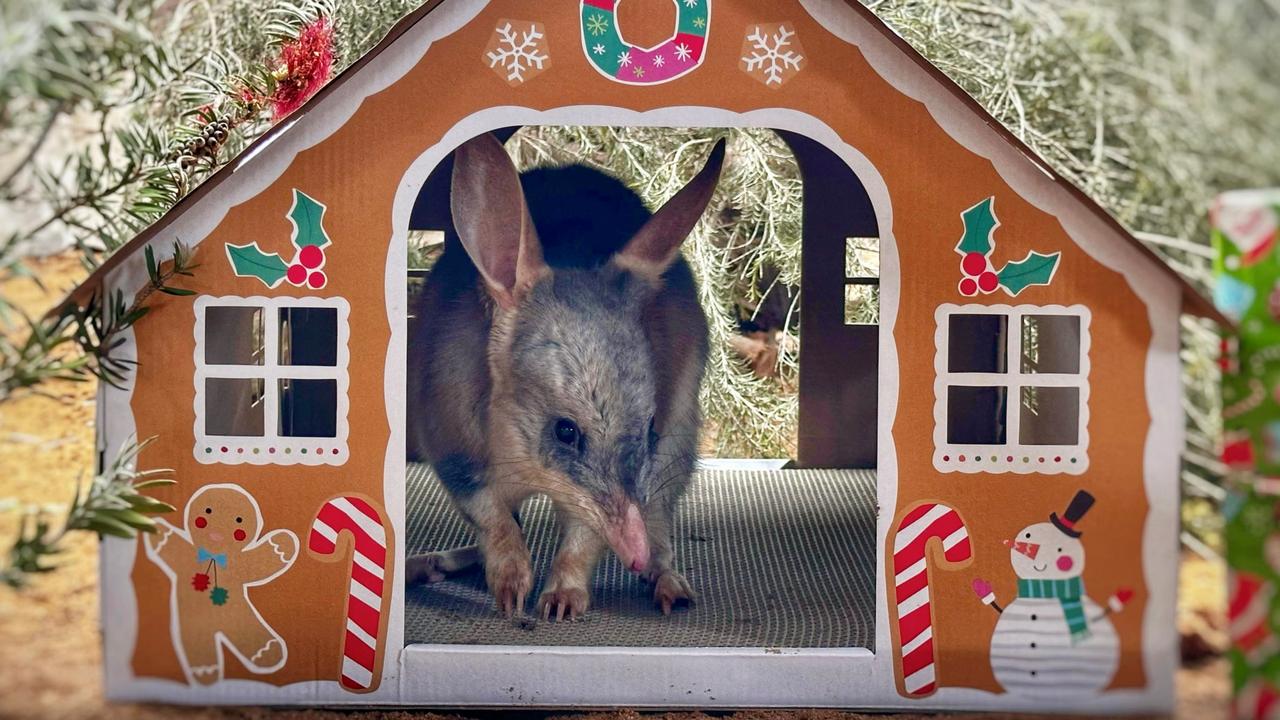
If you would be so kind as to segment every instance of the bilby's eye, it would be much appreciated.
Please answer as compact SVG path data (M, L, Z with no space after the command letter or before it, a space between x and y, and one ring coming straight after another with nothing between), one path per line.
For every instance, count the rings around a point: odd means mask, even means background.
M581 433L576 423L568 419L562 418L556 421L554 428L554 433L556 440L564 445L577 448L580 442Z
M651 418L649 423L648 432L648 442L650 451L656 449L659 439L658 433L656 431L654 418Z

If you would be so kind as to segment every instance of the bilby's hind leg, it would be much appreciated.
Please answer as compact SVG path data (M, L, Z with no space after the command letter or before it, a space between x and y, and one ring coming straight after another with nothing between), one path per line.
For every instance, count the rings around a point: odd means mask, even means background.
M470 569L482 563L482 556L478 545L470 545L449 550L425 553L411 557L406 561L406 584L434 583L445 580L448 576L457 574Z
M572 620L585 613L590 604L591 588L591 579L606 544L592 529L569 514L559 512L559 521L562 528L561 541L553 563L549 579L539 599L537 612L545 619L562 620L566 618Z

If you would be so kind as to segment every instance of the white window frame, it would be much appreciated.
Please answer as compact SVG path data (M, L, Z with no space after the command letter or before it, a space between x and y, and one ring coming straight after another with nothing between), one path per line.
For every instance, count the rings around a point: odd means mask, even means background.
M203 464L306 465L343 465L348 461L349 361L349 305L344 298L203 296L195 300L195 340L194 457ZM260 379L264 382L264 435L249 437L209 435L205 432L205 385L208 378L237 378ZM283 437L278 435L279 383L280 379L333 379L337 382L335 438ZM262 365L210 365L205 362L205 316L209 307L246 307L262 309L264 359ZM331 308L337 311L336 365L332 366L279 365L279 310L283 308Z
M1088 447L1090 348L1090 310L1082 305L1019 305L941 304L935 312L934 454L933 465L938 472L1046 474L1083 474L1089 466ZM949 391L952 386L1006 387L1007 391L1006 443L1002 445L963 445L947 443ZM1080 371L1074 374L1023 373L1021 361L1022 321L1027 315L1067 315L1080 317ZM957 314L1001 315L1007 317L1007 373L951 373L948 366L950 317ZM1078 442L1073 445L1024 445L1020 443L1021 389L1026 386L1047 387L1074 387L1079 389Z

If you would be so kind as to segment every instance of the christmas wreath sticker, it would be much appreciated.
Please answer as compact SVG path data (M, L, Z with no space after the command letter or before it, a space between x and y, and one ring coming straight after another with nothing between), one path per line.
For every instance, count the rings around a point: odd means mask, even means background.
M973 297L980 293L989 294L1001 289L1010 296L1016 296L1028 287L1035 285L1049 285L1058 267L1061 253L1043 254L1032 250L1021 260L1008 262L999 271L995 270L990 258L995 248L994 234L1000 223L994 212L994 197L988 197L961 213L964 232L955 250L961 257L961 268L964 276L957 287L962 296Z
M287 262L277 253L266 253L254 242L243 245L226 244L228 259L236 276L256 278L269 288L274 289L287 280L291 285L319 290L327 286L327 276L323 269L327 260L324 250L331 242L323 226L323 219L327 206L295 188L293 192L293 203L286 216L293 226L291 241L295 249L292 259Z
M580 33L584 52L591 66L603 76L617 82L632 85L654 85L668 82L684 76L699 67L703 63L710 26L710 0L681 0L677 6L677 25L675 34L655 47L644 48L628 43L619 30L616 15L617 0L580 0Z

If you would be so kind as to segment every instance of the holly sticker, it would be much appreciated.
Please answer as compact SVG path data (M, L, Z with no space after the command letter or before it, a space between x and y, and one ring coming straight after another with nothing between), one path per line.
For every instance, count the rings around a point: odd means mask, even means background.
M261 250L256 241L245 245L227 244L226 252L234 273L240 277L255 277L274 290L284 280L297 287L308 287L317 291L327 285L327 277L323 270L326 260L324 249L331 241L324 228L323 221L326 206L299 190L294 189L292 206L286 216L293 227L291 241L295 248L293 259L287 262L277 253L267 253Z
M966 297L973 297L981 293L986 295L1002 288L1009 296L1016 296L1028 287L1035 285L1049 285L1056 271L1062 253L1044 254L1032 251L1021 260L1007 262L999 271L995 269L990 258L995 248L994 234L1000 223L994 212L994 197L989 197L962 212L964 232L955 249L960 256L963 276L958 285L959 292Z

